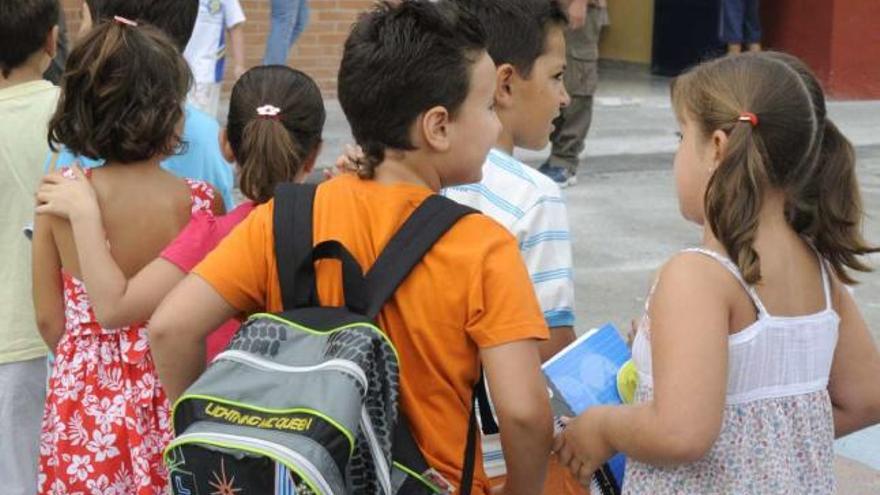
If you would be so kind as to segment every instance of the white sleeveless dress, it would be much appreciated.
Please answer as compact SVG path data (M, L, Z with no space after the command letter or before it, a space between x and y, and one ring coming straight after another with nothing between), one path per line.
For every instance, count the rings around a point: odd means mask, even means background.
M713 257L734 275L752 299L758 313L756 322L729 337L728 385L722 427L718 439L704 458L694 463L673 467L657 467L632 460L628 462L623 489L625 494L826 494L835 492L833 472L833 416L827 385L838 334L839 318L831 303L829 278L824 261L820 260L826 307L818 313L795 317L777 317L769 314L754 289L746 283L736 265L729 259L713 251L698 248L686 250ZM636 396L639 402L651 400L653 391L650 322L646 313L633 344L633 360L638 370L640 380Z

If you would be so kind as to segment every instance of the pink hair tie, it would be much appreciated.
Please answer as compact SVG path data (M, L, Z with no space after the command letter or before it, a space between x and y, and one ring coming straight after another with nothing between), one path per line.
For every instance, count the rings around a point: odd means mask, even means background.
M758 116L754 113L750 112L742 112L738 118L738 122L749 122L752 127L756 127L759 122Z
M121 16L114 16L114 21L120 24L127 25L133 27L137 27L138 23L136 22Z

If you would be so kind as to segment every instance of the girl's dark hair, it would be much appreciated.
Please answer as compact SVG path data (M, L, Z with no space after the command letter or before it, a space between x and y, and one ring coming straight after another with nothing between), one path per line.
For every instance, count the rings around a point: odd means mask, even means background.
M769 56L786 64L797 72L808 89L818 124L810 165L801 176L789 200L789 218L794 229L808 239L831 265L840 280L848 284L858 283L845 269L867 272L872 269L858 257L880 251L878 247L868 244L861 231L864 212L855 169L855 152L851 143L827 116L825 97L821 84L806 64L794 56L777 52L769 52Z
M312 79L303 72L284 66L275 65L255 67L246 72L234 85L232 92L226 130L228 139L240 169L240 187L243 194L257 203L267 202L273 195L275 187L279 182L293 181L308 159L313 159L321 142L321 137L326 115L320 90Z
M148 25L130 26L116 21L106 21L93 28L70 53L61 82L61 95L55 112L49 124L49 143L53 150L57 150L56 144L62 144L75 154L114 162L127 163L149 159L156 156L173 154L180 148L184 101L191 81L189 68L173 44L162 32Z
M778 188L785 192L792 226L814 244L844 282L852 282L844 267L864 271L869 269L856 257L877 250L866 245L861 235L862 210L853 166L854 158L851 145L825 117L823 95L815 79L806 67L798 67L778 54L767 52L729 56L699 65L673 81L672 100L678 115L692 118L707 138L717 129L729 134L725 155L709 181L704 200L704 208L708 225L741 270L746 281L752 285L761 279L759 256L753 246L764 195L769 188ZM757 126L738 120L743 111L754 113L758 118Z

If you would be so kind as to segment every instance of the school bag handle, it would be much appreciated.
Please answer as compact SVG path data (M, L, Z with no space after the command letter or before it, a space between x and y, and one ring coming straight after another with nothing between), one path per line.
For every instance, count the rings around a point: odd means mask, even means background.
M328 240L318 244L302 260L294 276L294 280L315 280L315 262L324 259L335 259L340 261L342 265L343 285L345 305L350 311L360 314L364 314L367 299L366 292L366 282L360 265L351 253L338 240ZM301 303L306 297L315 297L315 300L295 307L312 306L318 306L316 293L313 289L307 296L304 292L297 302Z

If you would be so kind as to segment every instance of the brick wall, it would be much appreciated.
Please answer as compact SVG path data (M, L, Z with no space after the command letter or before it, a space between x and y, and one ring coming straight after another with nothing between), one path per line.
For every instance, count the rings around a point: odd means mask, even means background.
M289 54L288 64L305 72L314 78L328 99L336 96L336 76L342 52L342 47L351 25L359 13L371 5L374 0L308 0L311 9L309 25ZM245 54L248 67L259 65L262 59L269 28L270 0L240 0L248 20L245 24ZM78 6L81 0L61 0L65 9L68 31L72 36L78 31L81 19ZM228 69L226 91L231 87L231 64L227 64Z

